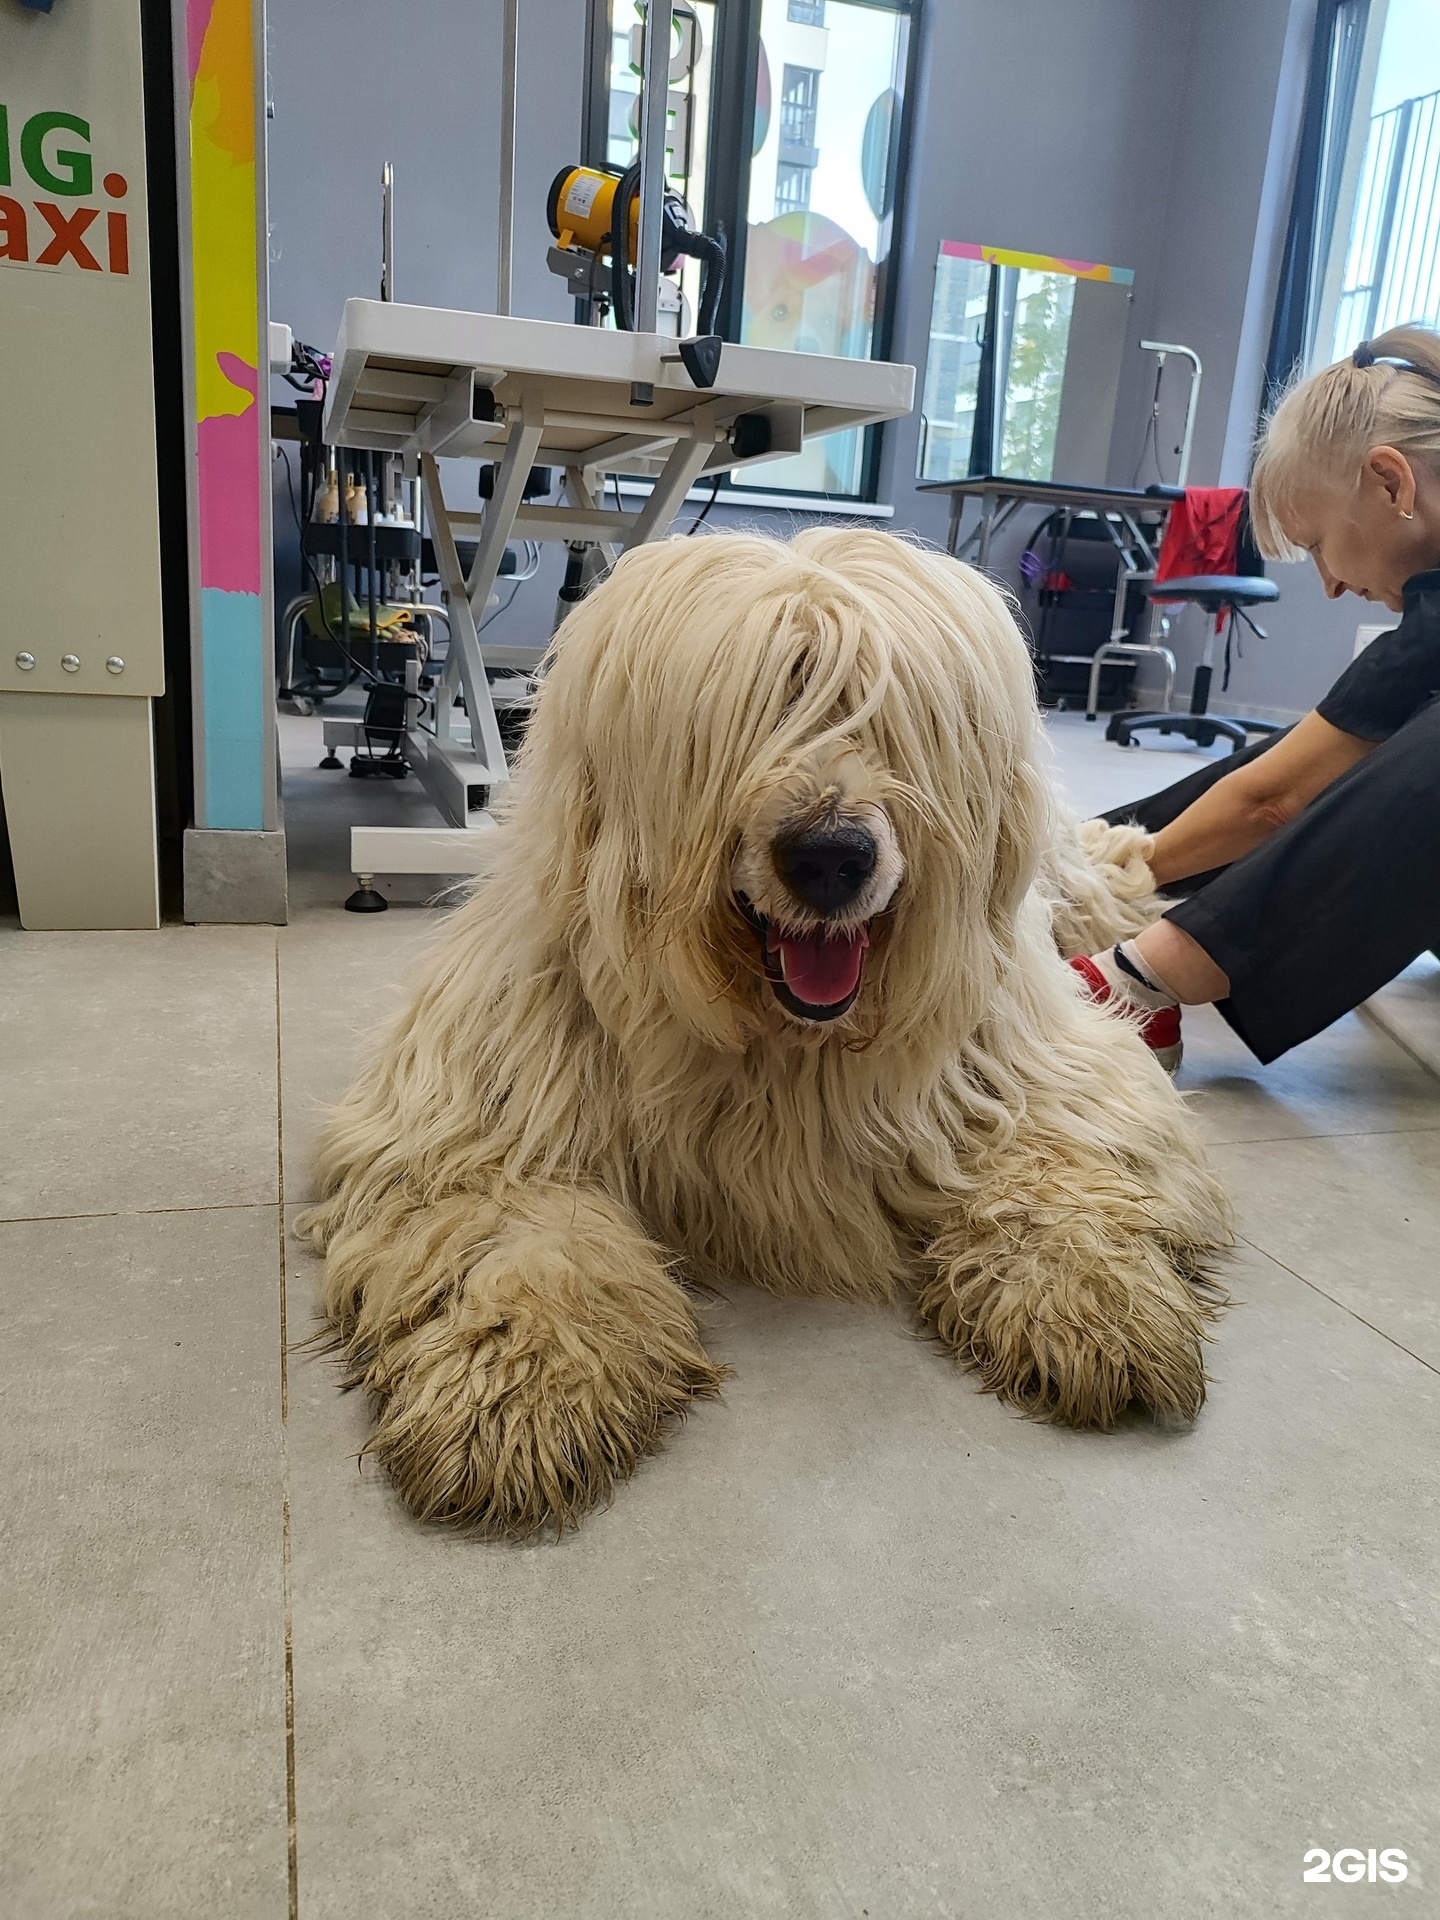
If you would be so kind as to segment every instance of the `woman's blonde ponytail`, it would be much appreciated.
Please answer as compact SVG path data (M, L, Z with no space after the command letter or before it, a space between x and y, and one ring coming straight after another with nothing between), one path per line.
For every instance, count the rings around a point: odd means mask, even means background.
M1251 517L1261 551L1274 560L1304 557L1288 533L1298 493L1322 485L1355 485L1370 449L1387 444L1440 476L1440 334L1418 326L1401 326L1360 344L1350 356L1291 386L1272 409L1263 427L1251 482Z

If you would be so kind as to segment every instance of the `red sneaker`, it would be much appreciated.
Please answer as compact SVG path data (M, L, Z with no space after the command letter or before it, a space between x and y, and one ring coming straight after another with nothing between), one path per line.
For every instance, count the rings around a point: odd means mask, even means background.
M1181 1011L1178 1005L1157 1010L1143 1017L1138 1024L1138 1032L1166 1073L1172 1075L1177 1071L1183 1056L1183 1044L1181 1034ZM1102 971L1089 956L1079 956L1068 963L1082 977L1091 1000L1103 1006L1114 998L1113 989Z

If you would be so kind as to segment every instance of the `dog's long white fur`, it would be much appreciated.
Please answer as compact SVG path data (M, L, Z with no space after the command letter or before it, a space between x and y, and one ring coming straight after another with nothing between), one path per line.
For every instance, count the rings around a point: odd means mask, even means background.
M1201 1343L1217 1297L1205 1275L1228 1234L1226 1207L1178 1098L1130 1028L1084 1001L1054 944L1086 949L1153 916L1134 837L1091 846L1058 819L1040 757L1030 662L1002 596L976 571L886 534L811 530L787 544L747 534L664 541L633 551L566 621L531 724L497 869L445 924L403 1013L374 1051L325 1133L310 1232L327 1253L325 1308L353 1375L377 1401L376 1450L415 1512L517 1534L570 1518L603 1497L696 1395L716 1392L724 1371L703 1350L689 1282L913 1301L940 1338L989 1388L1042 1417L1105 1427L1135 1398L1172 1417L1193 1417L1205 1396ZM843 1020L806 1027L778 1008L730 889L736 849L833 779L840 763L895 825L906 878L875 931L860 997Z

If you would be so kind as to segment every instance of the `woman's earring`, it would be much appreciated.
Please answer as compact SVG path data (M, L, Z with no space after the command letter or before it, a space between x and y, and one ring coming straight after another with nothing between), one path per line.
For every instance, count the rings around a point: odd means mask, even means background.
M1401 516L1408 521L1412 521L1414 519L1414 515L1413 511L1406 511L1402 510Z

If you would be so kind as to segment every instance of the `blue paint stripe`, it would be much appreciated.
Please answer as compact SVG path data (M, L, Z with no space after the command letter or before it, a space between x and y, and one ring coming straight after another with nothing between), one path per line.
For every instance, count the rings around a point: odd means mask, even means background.
M260 595L209 588L201 591L204 680L204 771L205 827L258 830L264 825L265 731L268 704Z

